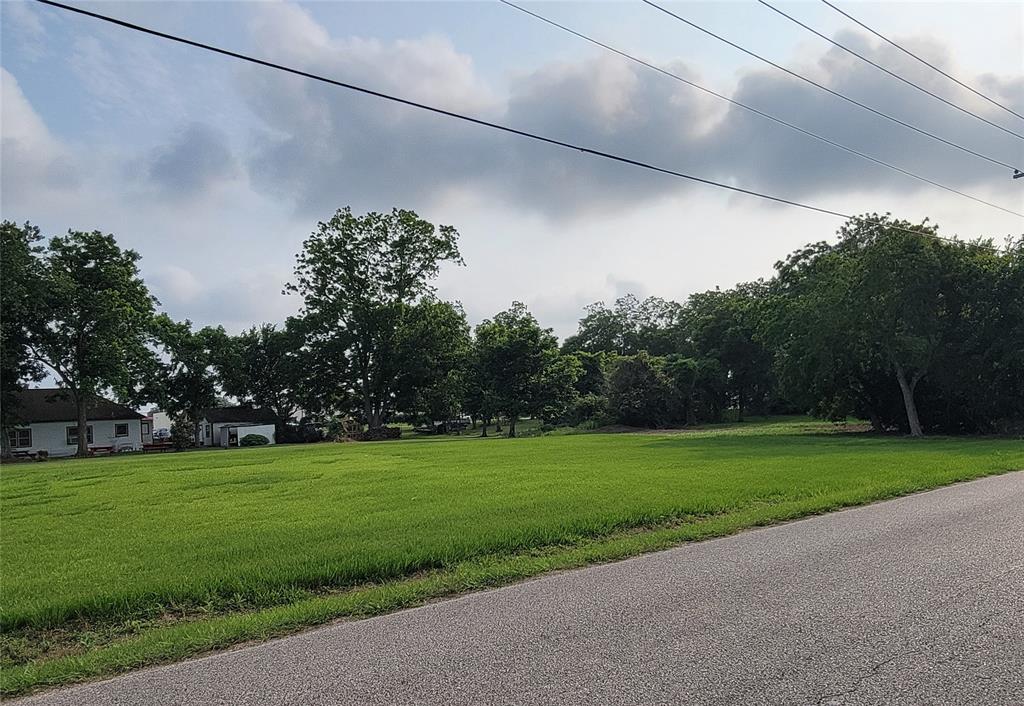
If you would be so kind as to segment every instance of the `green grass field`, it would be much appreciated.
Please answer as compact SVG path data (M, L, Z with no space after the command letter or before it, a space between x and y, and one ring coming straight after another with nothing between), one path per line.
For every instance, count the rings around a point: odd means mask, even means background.
M10 694L172 659L345 616L374 614L480 586L496 585L549 570L605 560L1024 466L1024 443L1008 439L911 439L832 433L829 425L790 420L676 434L589 434L505 440L436 439L368 444L321 444L8 465L2 469L2 570L3 692Z

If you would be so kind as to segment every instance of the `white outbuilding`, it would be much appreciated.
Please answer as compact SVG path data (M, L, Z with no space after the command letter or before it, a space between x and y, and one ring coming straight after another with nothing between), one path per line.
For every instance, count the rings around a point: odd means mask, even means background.
M276 443L274 431L276 418L274 414L268 410L243 405L239 406L211 408L204 412L200 421L199 442L200 446L237 446L239 439L247 433L259 433L267 438L270 444ZM258 427L263 430L259 432L238 431L243 427Z

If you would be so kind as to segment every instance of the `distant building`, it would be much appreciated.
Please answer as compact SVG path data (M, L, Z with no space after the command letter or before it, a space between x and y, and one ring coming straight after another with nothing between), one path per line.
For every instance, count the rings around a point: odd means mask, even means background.
M46 388L21 390L17 395L17 424L4 430L14 455L34 455L42 451L53 457L74 455L78 450L77 409L69 392L63 389ZM142 414L128 407L98 396L92 399L87 409L87 442L90 449L97 451L141 450L144 437L150 435L152 431Z
M150 410L149 415L152 420L152 432L163 430L169 432L172 425L172 421L169 415L163 411L155 408Z
M276 442L274 431L276 417L271 411L247 406L211 408L205 411L200 422L200 431L199 444L203 446L237 446L237 440L247 433L258 433L266 437L271 444Z

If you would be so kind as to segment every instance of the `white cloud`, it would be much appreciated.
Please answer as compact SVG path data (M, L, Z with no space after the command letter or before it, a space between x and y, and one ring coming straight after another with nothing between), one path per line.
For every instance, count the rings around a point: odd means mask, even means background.
M2 137L0 141L0 157L3 163L1 189L5 200L17 201L35 196L39 191L64 191L75 188L80 182L80 176L73 155L54 138L27 100L14 76L0 67L0 88L2 95L0 102L0 121L2 125Z
M4 21L13 26L19 49L30 60L35 61L43 57L47 52L45 41L47 32L43 23L32 4L26 1L13 0L3 3L2 10Z
M180 306L188 305L198 300L204 292L205 288L198 278L190 271L181 266L168 264L156 268L154 277L150 278L149 285L152 293L160 299L162 303Z

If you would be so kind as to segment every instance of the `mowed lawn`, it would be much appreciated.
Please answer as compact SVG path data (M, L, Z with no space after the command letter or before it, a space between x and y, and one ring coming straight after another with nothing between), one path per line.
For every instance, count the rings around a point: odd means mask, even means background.
M1024 466L1024 442L1008 439L913 439L827 433L829 426L801 420L690 433L569 435L509 440L447 439L356 444L319 444L11 465L2 468L2 629L16 631L53 630L74 623L143 619L187 607L221 614L285 604L343 587L400 579L432 569L445 571L466 561L543 549L555 552L639 528L678 528L726 517L725 531L869 501Z

